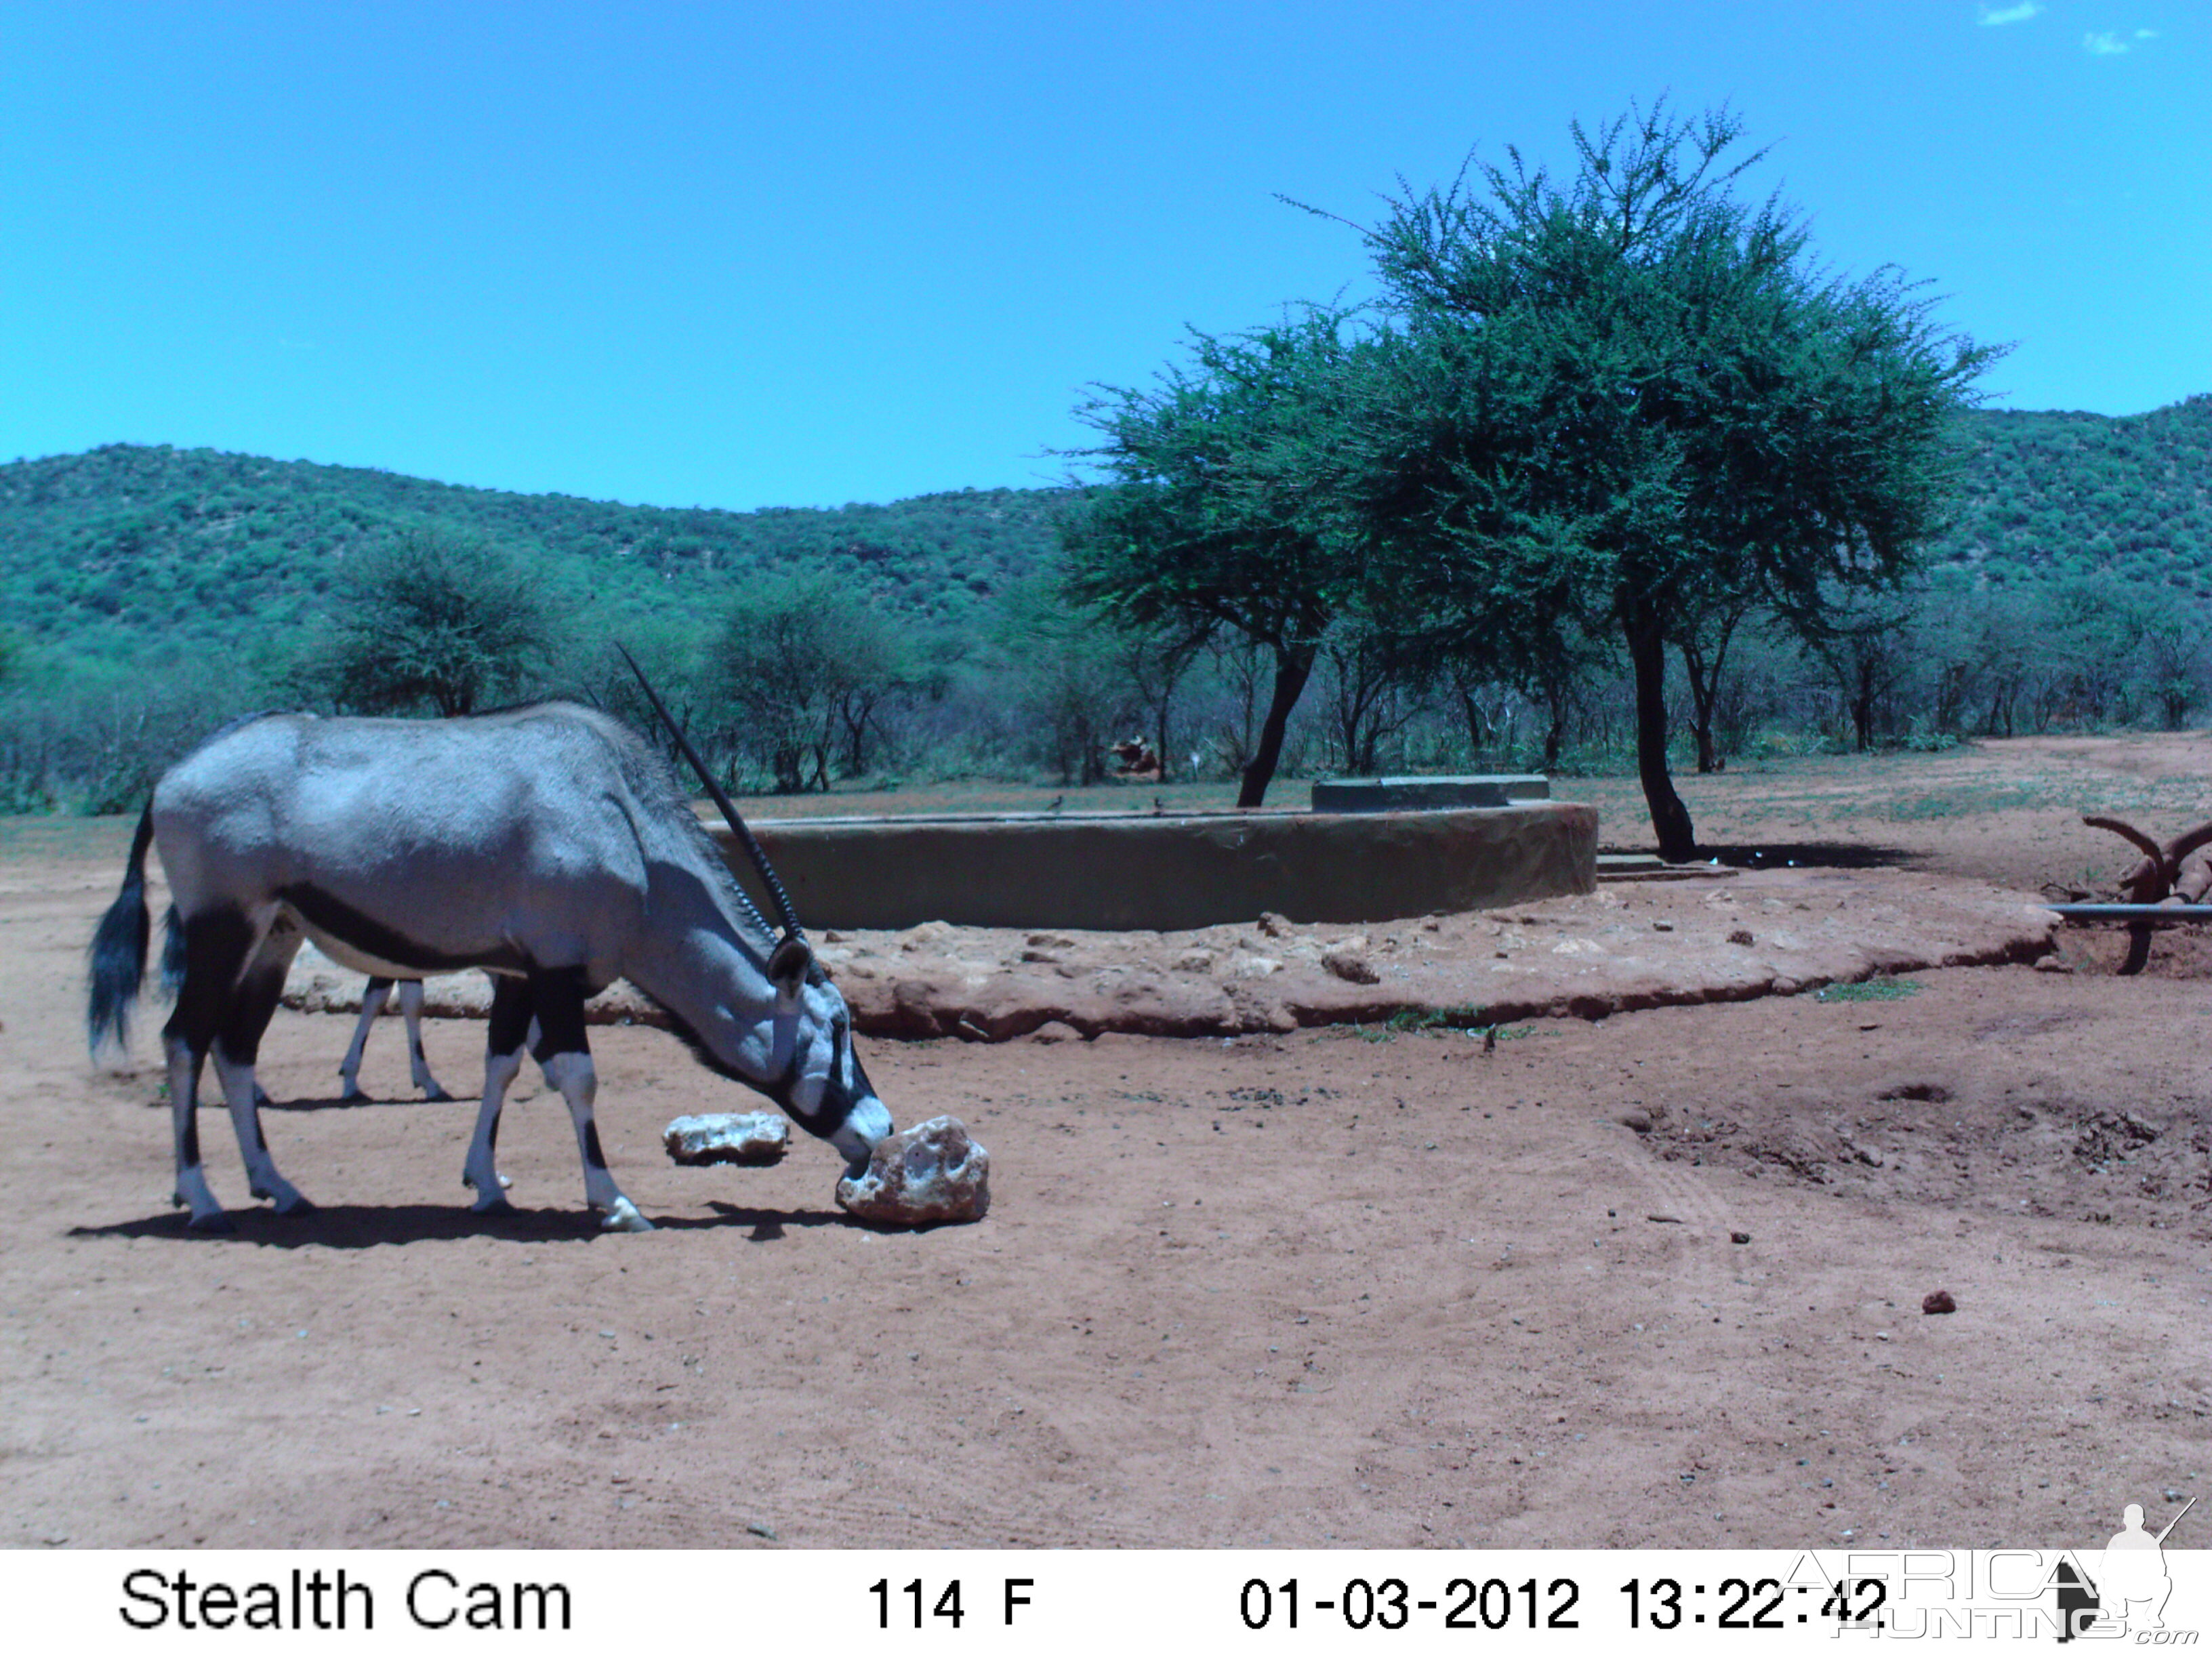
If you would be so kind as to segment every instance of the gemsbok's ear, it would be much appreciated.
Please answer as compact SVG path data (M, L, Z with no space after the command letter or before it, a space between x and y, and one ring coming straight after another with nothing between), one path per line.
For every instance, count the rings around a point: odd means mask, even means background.
M767 963L767 974L781 990L794 994L814 965L815 958L811 946L805 939L795 935L787 935L774 947Z

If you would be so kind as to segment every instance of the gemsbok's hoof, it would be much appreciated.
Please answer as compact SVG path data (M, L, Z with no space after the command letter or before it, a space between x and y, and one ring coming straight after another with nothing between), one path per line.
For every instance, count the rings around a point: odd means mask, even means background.
M455 1097L443 1088L434 1084L423 1091L422 1098L428 1103L451 1103Z
M515 1207L502 1192L477 1200L471 1206L472 1212L481 1216L510 1216L516 1213Z
M653 1224L639 1212L631 1201L625 1197L618 1200L604 1215L601 1224L603 1231L621 1231L633 1232L655 1231Z
M288 1200L276 1205L275 1214L284 1217L296 1217L312 1214L316 1212L318 1206L304 1194L295 1193Z
M188 1222L188 1230L194 1232L214 1236L231 1235L237 1232L237 1226L227 1212L219 1210L193 1215Z
M338 1103L348 1106L368 1103L373 1097L356 1085L342 1091Z

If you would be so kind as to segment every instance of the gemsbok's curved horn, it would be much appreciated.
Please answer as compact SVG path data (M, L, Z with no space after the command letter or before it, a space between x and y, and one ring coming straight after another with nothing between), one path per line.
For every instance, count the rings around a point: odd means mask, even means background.
M678 727L627 648L617 641L615 647L641 684L653 708L671 733L762 878L784 933L770 958L770 973L777 977L777 969L789 965L792 953L786 948L794 944L805 950L806 961L812 960L787 895L763 851L725 791L720 787L682 730Z

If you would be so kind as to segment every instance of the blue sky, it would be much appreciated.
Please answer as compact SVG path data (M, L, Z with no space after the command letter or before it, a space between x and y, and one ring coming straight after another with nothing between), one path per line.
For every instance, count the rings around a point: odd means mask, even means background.
M1108 4L643 5L488 4L0 3L0 459L155 441L384 468L463 483L681 506L823 505L1060 478L1086 384L1140 382L1176 354L1186 325L1228 332L1271 321L1286 302L1363 291L1363 255L1352 231L1281 204L1279 191L1365 222L1401 173L1417 187L1449 178L1468 153L1561 157L1571 118L1595 123L1664 92L1686 113L1727 100L1773 156L1753 177L1808 215L1820 254L1847 274L1891 263L1931 283L1952 326L2018 347L1987 379L1996 406L2136 413L2212 387L2212 7L2172 0L1800 0L1800 3Z

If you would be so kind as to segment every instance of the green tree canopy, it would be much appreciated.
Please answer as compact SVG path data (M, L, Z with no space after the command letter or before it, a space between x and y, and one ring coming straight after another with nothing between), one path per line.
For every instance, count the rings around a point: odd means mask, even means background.
M1405 626L1437 635L1517 641L1540 661L1560 618L1623 639L1636 675L1638 767L1663 855L1689 858L1695 836L1668 771L1664 649L1691 619L1755 599L1812 624L1834 593L1895 584L1939 524L1954 463L1948 426L1992 351L1939 330L1916 290L1892 270L1847 283L1814 267L1802 225L1772 200L1754 210L1734 200L1730 185L1756 157L1723 166L1741 128L1725 111L1693 122L1668 116L1662 104L1589 132L1575 124L1576 175L1561 184L1520 158L1400 202L1366 235L1400 335L1339 459L1377 582L1389 587Z
M916 669L880 607L854 591L851 582L823 569L805 569L750 585L730 602L713 656L713 679L735 714L734 746L769 770L780 793L829 787L832 754L842 752L848 771L862 769L870 730L884 699L915 678Z
M442 717L465 715L522 692L546 661L554 622L538 581L510 557L486 543L419 532L360 556L342 576L331 633L309 653L296 677L343 708L366 713L412 713L427 706Z
M1104 439L1089 455L1109 481L1087 493L1061 520L1070 593L1132 633L1177 635L1190 647L1224 630L1243 635L1273 653L1273 690L1255 752L1244 769L1238 805L1260 805L1279 763L1287 720L1312 673L1322 637L1358 593L1360 566L1351 526L1315 482L1346 419L1346 401L1371 343L1346 339L1342 313L1317 308L1279 326L1231 338L1194 333L1189 365L1168 368L1154 390L1108 389L1079 413Z

